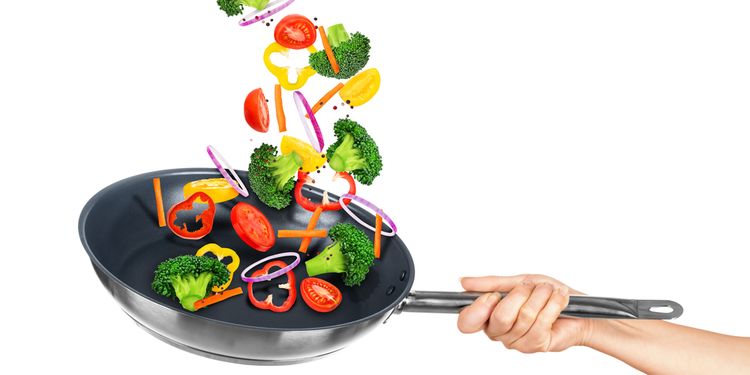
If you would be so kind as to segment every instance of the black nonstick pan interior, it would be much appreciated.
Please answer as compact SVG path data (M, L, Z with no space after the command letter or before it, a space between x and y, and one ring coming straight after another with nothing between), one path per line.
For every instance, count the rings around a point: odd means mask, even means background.
M257 207L265 214L275 229L305 229L311 214L294 203L280 211L267 207L252 194L247 199L239 196L234 200L217 204L217 208L213 231L202 239L194 241L179 238L167 228L158 227L152 177L161 178L165 209L184 199L183 187L187 182L199 179L221 177L215 169L181 169L143 174L115 183L92 198L82 214L81 235L92 260L118 281L142 296L185 314L192 314L215 320L256 328L278 330L309 330L350 324L394 308L409 293L414 277L414 265L406 246L398 237L382 237L382 255L375 262L363 284L357 287L345 287L340 276L331 274L318 276L336 285L343 293L342 304L331 313L318 313L309 308L299 296L293 308L285 313L275 313L253 307L247 297L247 284L240 279L240 273L246 266L269 255L298 249L300 239L277 239L276 245L266 252L259 252L246 245L234 232L229 217L231 207L239 201L244 201ZM185 254L194 254L202 246L212 242L233 249L240 255L241 263L229 288L241 286L246 293L196 312L184 311L177 301L157 295L150 287L155 267L165 259ZM318 228L328 228L336 223L347 222L360 226L343 211L327 211L322 214L318 222ZM327 238L313 239L307 254L301 254L303 262L315 255L331 241ZM350 208L364 220L374 223L374 216L352 203ZM304 263L294 269L297 285L307 276ZM304 194L314 199L320 199L321 191L307 186ZM237 171L241 177L246 180L246 172ZM362 228L372 239L374 233Z

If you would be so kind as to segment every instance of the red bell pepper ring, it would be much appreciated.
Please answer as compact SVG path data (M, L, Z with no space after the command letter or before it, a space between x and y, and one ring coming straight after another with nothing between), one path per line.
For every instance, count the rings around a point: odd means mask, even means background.
M185 200L172 206L169 210L167 216L167 225L173 233L182 238L192 240L196 240L204 237L211 232L216 211L214 202L205 192L196 192ZM200 229L193 231L188 230L187 225L183 222L179 227L175 224L177 217L177 213L181 211L188 211L193 209L193 204L196 200L208 204L208 208L195 218L196 222L201 222L202 226Z
M258 301L255 297L253 291L253 282L248 282L248 297L252 305L260 309L267 310L278 313L285 312L291 309L295 302L297 297L296 284L295 276L293 271L286 272L287 278L287 283L278 286L283 288L288 287L289 293L286 300L279 306L273 305L273 295L269 294L264 301ZM259 277L269 273L273 266L281 268L287 267L286 263L277 259L276 261L268 262L263 268L256 271L250 277Z
M298 171L298 178L295 186L294 195L297 203L306 210L314 212L318 207L322 207L322 211L334 211L343 209L340 202L333 202L325 204L312 202L309 198L304 197L302 194L302 187L307 182L312 182L312 180L307 172ZM347 194L356 195L356 183L352 176L346 172L339 172L333 177L338 178L344 178L349 184L349 190ZM349 204L352 199L345 199L343 203Z

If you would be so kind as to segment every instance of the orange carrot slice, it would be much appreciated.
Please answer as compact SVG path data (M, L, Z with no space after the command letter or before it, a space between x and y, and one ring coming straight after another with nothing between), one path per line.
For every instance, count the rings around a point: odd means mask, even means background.
M340 72L340 69L329 43L323 26L319 26L319 33L327 56L333 70L336 75Z
M166 222L163 201L162 191L161 189L160 178L153 178L153 186L157 208L158 223L159 227L166 227Z
M277 122L278 122L279 132L286 132L286 121L285 114L283 108L282 98L281 93L282 95L281 87L278 83L275 86L275 102Z
M339 82L336 86L329 91L322 97L318 100L312 108L312 112L315 114L319 110L339 91L344 87L344 84Z
M327 236L327 230L278 230L277 238L299 238L303 237L322 238Z
M379 259L380 257L381 239L381 235L383 218L378 214L376 214L376 220L374 240L374 254L375 258Z
M234 296L242 294L243 292L241 287L237 287L232 289L217 293L204 298L195 302L194 305L195 311L200 309L208 306L225 300Z
M314 230L316 226L318 220L322 212L322 206L318 206L315 210L308 224L307 229L309 231ZM302 241L299 250L302 253L306 253L307 250L312 240L312 237L305 237Z

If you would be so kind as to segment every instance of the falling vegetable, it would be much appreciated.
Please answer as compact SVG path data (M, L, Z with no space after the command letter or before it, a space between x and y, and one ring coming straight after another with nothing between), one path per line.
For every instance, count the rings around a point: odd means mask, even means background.
M184 197L187 198L197 192L202 192L208 195L215 203L219 203L231 200L237 197L239 194L226 179L221 177L219 178L215 178L203 179L189 182L183 186Z
M299 254L292 252L286 252L284 253L275 254L264 258L256 262L245 268L241 274L241 279L245 282L258 282L271 280L288 272L295 268L301 261ZM264 264L269 261L287 257L292 257L295 259L292 263L272 272L266 272L268 271L258 274L256 271L252 277L245 276L247 273L259 265Z
M302 191L304 184L312 180L307 173L300 171L298 174L298 178L294 190L294 196L297 203L303 208L309 211L314 212L319 207L321 207L323 211L336 210L341 210L342 206L340 202L320 203L314 203L308 198L303 196ZM356 183L350 174L345 172L339 172L334 175L334 178L343 178L349 183L349 189L348 194L352 195L356 194ZM344 199L345 204L349 202Z
M312 172L317 170L326 164L327 159L324 153L321 153L314 149L310 144L292 136L285 135L282 138L280 145L280 150L283 155L287 155L293 152L297 154L301 158L302 162L301 170L304 172Z
M312 309L315 311L324 313L332 311L338 307L342 301L342 294L338 288L332 284L322 279L313 277L310 277L303 280L300 285L300 293L304 302Z
M343 101L352 106L360 106L372 99L379 90L381 80L379 72L376 68L370 68L359 73L348 81L339 92L339 95Z
M196 240L203 238L212 230L216 208L213 201L206 193L200 192L196 192L185 200L176 204L170 208L167 214L167 225L172 232L183 239ZM193 204L197 201L208 204L208 207L195 217L195 223L200 223L201 225L197 230L190 230L186 223L182 222L179 226L176 224L178 216L178 212L185 211L189 211L193 209Z
M339 82L334 88L330 90L322 97L316 102L312 108L312 112L315 113L320 109L340 90L344 87L344 84Z
M266 49L264 53L264 63L269 72L275 76L282 87L287 90L297 90L304 86L309 78L316 74L316 72L312 67L308 66L298 68L294 68L296 71L296 81L291 83L289 76L289 71L293 67L283 66L278 66L271 62L271 55L275 53L280 53L285 55L289 53L289 49L273 41ZM312 54L316 52L315 46L311 46L306 49Z
M314 230L317 224L317 222L323 210L322 206L318 206L313 213L306 229L309 230ZM312 237L305 237L302 241L299 250L302 253L306 253L309 246L312 240ZM324 198L328 196L326 194Z
M257 10L261 10L266 7L270 0L217 0L217 4L221 10L225 12L229 16L233 16L241 14L244 10L244 6L255 8Z
M294 91L293 95L300 119L312 146L317 152L321 152L325 144L324 143L323 135L316 118L304 95L299 91ZM310 123L308 127L308 118Z
M158 224L160 228L166 226L166 222L164 210L163 197L162 193L161 186L160 178L153 178L152 182L154 191L157 210Z
M249 196L249 192L236 172L222 155L213 146L209 145L207 147L207 153L219 172L229 185L242 196L245 197ZM230 177L229 172L232 176Z
M255 192L261 202L276 209L281 209L287 206L291 203L291 193L295 187L295 183L294 176L302 165L302 160L298 154L294 152L284 155L278 155L278 151L276 147L264 143L255 149L251 156L251 160L248 169L248 180L250 188Z
M278 230L277 236L280 238L324 238L327 234L327 230Z
M151 287L157 294L168 297L177 297L183 308L189 311L196 311L195 302L206 297L211 287L222 285L229 279L229 272L224 264L214 258L190 255L183 255L174 258L168 259L158 265L154 273L154 277Z
M230 215L230 219L232 226L239 237L250 247L258 251L264 252L272 248L276 240L273 227L270 222L264 214L254 206L245 202L238 202L232 209Z
M358 223L369 230L376 231L376 229L353 213L349 207L349 202L354 201L361 204L370 210L375 213L377 222L378 217L389 225L390 229L390 232L384 232L382 229L382 221L381 224L381 228L378 232L381 236L391 237L395 236L397 232L397 228L395 222L381 209L369 201L360 196L346 193L341 195L340 199L346 203L342 207L344 211Z
M283 107L281 87L279 84L276 84L274 90L276 114L279 131L281 133L286 132L286 119Z
M212 292L220 292L225 290L230 284L232 280L234 272L237 270L240 264L240 258L234 250L230 248L224 248L215 243L211 243L203 246L196 252L195 256L203 256L209 253L214 255L218 261L222 261L223 258L227 257L231 258L231 262L225 266L229 272L228 280L222 285L212 287Z
M239 26L248 26L253 24L264 20L270 17L284 9L294 2L296 0L276 0L270 3L269 3L262 9L257 9L249 14L245 14L239 22Z
M260 309L267 310L278 313L285 312L292 308L296 300L297 293L296 290L296 281L294 272L287 272L287 282L283 284L279 284L278 287L289 291L287 297L281 305L275 305L273 302L273 295L269 293L263 301L256 299L254 290L253 289L254 282L248 282L248 297L252 305ZM251 276L258 277L265 274L268 274L273 267L284 268L288 265L282 261L277 260L268 263L261 269L258 270Z
M313 45L317 37L316 30L312 22L307 18L298 14L292 14L286 16L279 21L275 28L274 37L277 43L287 48L294 49L303 49Z
M323 26L319 26L319 33L321 36L321 40L324 47L324 50L329 63L334 73L337 74L340 72L340 69L335 56L327 38L325 30Z
M261 88L256 88L247 95L244 104L244 116L248 125L256 131L264 133L268 131L269 125L269 117L268 104Z
M377 145L367 132L366 129L356 122L348 119L339 119L334 125L334 133L338 140L328 148L327 155L331 168L339 172L350 172L357 181L369 186L379 174L382 169L382 159Z
M341 71L336 72L332 66L325 51L312 52L309 58L310 67L318 73L326 77L341 79L348 79L364 68L369 60L370 44L370 40L364 35L358 32L353 34L347 33L343 25L337 24L328 28L327 35L333 56Z
M378 214L376 214L376 222L374 234L374 255L376 259L380 259L381 237L382 226L383 218Z
M241 287L237 287L232 289L220 292L209 296L195 302L194 307L195 311L217 303L238 295L241 295L243 292Z
M334 241L314 258L309 260L305 263L308 275L313 276L329 273L342 273L345 286L358 286L365 279L374 260L373 245L365 233L348 223L340 223L331 227L328 235Z

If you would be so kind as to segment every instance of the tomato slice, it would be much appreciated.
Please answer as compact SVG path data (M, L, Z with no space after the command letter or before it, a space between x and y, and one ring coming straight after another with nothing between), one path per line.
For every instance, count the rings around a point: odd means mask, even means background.
M303 280L300 285L300 294L307 305L314 310L318 312L330 312L337 308L340 304L342 299L342 295L339 289L332 284L322 279L313 277L310 277Z
M339 95L343 101L352 106L360 106L373 98L379 89L381 80L379 72L376 68L371 68L361 72L352 78L343 86L339 92Z
M268 104L261 88L257 88L249 93L246 98L244 104L244 115L246 121L250 127L259 132L267 132L269 128L269 117Z
M231 211L230 217L233 228L241 239L251 247L256 250L264 252L270 249L274 245L276 240L273 227L263 213L253 206L244 202L240 202L235 205Z
M292 14L281 19L275 28L274 35L276 42L284 47L291 49L303 49L313 45L317 37L316 29L313 23L307 18L298 14Z

